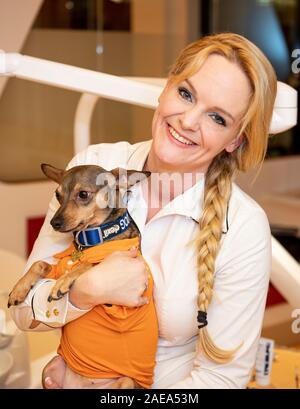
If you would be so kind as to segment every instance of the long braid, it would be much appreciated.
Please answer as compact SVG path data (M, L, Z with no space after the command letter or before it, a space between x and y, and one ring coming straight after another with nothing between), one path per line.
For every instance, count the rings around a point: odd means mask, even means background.
M200 324L199 339L199 346L207 357L215 362L224 363L229 362L240 346L232 350L222 350L215 345L208 332L207 314L208 308L213 296L213 291L215 267L215 260L220 249L223 223L230 199L234 174L236 170L246 171L262 163L267 149L269 128L272 118L277 86L276 74L272 66L263 53L251 42L242 36L232 33L220 33L206 36L186 47L181 53L170 70L169 83L178 84L196 73L210 55L215 54L221 55L241 68L249 80L252 91L248 109L240 120L239 136L243 135L243 143L231 153L224 151L214 158L206 172L203 205L203 213L199 224L200 229L196 239L189 243L196 246L198 278L199 285L198 308L199 306L198 320Z
M198 251L197 258L197 262L199 289L198 306L200 311L208 312L207 311L213 295L214 276L215 268L215 260L220 248L220 243L222 235L222 227L231 193L232 185L232 181L237 165L233 156L225 151L213 160L206 174L205 182L203 212L200 222L200 231L195 241ZM223 350L217 347L212 340L206 326L200 329L199 336L200 347L208 358L220 363L225 363L231 360L234 353L239 347L233 350Z

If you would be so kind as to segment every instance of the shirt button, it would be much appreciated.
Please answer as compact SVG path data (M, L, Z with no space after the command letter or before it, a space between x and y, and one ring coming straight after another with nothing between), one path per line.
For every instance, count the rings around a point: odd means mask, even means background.
M54 309L53 312L55 316L58 316L59 315L59 311L56 309Z
M51 315L50 311L48 309L46 312L46 316L48 319Z

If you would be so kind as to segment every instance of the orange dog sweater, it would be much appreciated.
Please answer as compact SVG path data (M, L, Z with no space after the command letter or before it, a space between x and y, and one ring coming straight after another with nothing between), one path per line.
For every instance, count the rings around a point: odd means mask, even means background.
M127 307L116 305L109 306L105 305L98 305L82 316L66 324L62 329L62 335L60 344L57 352L63 357L67 364L74 372L89 378L116 378L122 376L127 376L134 379L142 388L151 388L153 377L158 336L158 323L153 298L153 279L149 269L149 285L143 296L149 297L149 303L140 307ZM71 264L71 256L75 248L73 244L65 251L53 256L58 259L58 264L54 265L47 277L56 279L81 262L86 262L97 264L114 251L128 250L133 246L139 247L139 238L109 241L83 250L83 255Z

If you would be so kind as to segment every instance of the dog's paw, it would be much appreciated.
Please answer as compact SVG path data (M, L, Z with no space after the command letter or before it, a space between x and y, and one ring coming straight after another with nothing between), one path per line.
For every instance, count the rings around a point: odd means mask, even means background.
M67 275L61 277L57 280L55 285L52 290L48 298L48 302L50 302L53 300L57 300L62 299L64 295L68 293L75 280L74 277L68 277Z
M44 278L51 270L51 265L43 261L36 261L30 268L26 274L19 280L9 295L8 304L8 308L13 305L17 305L24 301L27 295L30 290L40 278Z
M21 285L17 285L12 291L9 295L7 306L9 309L11 306L15 306L23 302L25 299L32 286L28 285L27 286Z

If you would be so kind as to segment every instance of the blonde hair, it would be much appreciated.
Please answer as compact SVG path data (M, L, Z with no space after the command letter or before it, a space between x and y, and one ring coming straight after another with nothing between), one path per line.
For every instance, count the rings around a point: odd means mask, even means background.
M176 83L188 78L197 72L208 57L213 54L218 54L239 65L248 78L252 91L248 108L241 121L238 136L243 135L243 142L236 150L231 153L224 151L215 157L206 171L203 204L203 213L199 224L200 230L194 242L197 249L197 262L199 291L198 300L199 310L206 312L212 299L215 267L215 261L220 248L223 223L231 195L232 181L237 170L245 171L263 163L268 143L268 133L273 111L277 88L277 80L273 67L263 53L251 42L242 36L234 33L220 33L207 36L187 46L180 54L171 69L168 81ZM215 345L209 334L207 326L199 329L199 347L209 359L219 363L226 363L233 359L235 353L241 345L231 350L224 350Z

